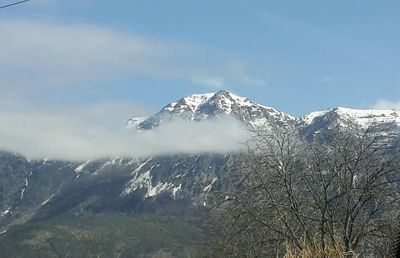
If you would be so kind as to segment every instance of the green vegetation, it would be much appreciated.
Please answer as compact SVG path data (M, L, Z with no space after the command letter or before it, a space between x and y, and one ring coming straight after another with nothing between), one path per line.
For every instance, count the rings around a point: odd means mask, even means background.
M153 257L197 257L202 245L202 231L190 223L171 217L166 217L159 215L133 215L121 213L100 213L100 214L81 217L77 218L72 216L61 217L12 228L6 233L0 236L0 257L36 257L40 258L55 257Z

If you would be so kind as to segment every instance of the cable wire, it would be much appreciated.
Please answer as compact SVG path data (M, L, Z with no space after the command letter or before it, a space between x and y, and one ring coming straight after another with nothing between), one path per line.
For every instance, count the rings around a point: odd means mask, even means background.
M0 9L2 9L12 6L24 3L32 0L24 0L22 1L16 2L9 4L1 6L0 5Z

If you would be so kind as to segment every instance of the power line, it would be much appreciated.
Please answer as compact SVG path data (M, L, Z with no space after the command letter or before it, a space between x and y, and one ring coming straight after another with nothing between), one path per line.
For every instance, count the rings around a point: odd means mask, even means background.
M22 1L16 2L2 6L0 6L0 9L2 9L12 6L24 3L32 0L24 0Z

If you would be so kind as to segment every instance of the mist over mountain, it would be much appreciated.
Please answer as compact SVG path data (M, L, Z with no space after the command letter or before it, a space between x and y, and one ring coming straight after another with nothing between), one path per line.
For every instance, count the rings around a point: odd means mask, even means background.
M37 246L28 244L33 241L31 234L37 235L41 251L52 253L51 248L46 247L46 239L54 239L58 235L48 228L49 223L62 223L66 231L76 230L70 223L93 215L102 222L102 216L119 216L123 214L152 214L156 216L168 214L173 218L197 219L198 214L208 203L211 191L224 189L231 171L238 167L236 158L244 144L254 130L279 130L284 128L297 131L305 138L310 140L330 137L333 128L355 125L361 128L372 125L377 130L387 126L399 142L400 122L400 111L392 110L361 110L338 108L314 112L298 118L252 101L227 91L220 91L215 93L190 95L167 105L154 115L147 117L136 117L129 119L124 130L120 131L122 137L116 135L116 131L109 133L97 133L93 139L92 130L85 131L85 137L78 138L69 132L70 127L59 129L41 136L50 137L46 146L50 152L61 151L51 159L40 157L43 146L35 146L36 156L28 158L21 155L2 151L0 158L0 250L6 250L10 254L14 254L23 249L34 251ZM9 143L27 132L26 139L32 136L29 132L38 133L43 127L34 128L42 122L38 120L28 128L14 128L16 134L10 138ZM181 238L191 238L198 233L190 236L182 235L172 240L177 246ZM56 134L68 132L67 145L59 140L64 136ZM25 240L13 245L5 245L12 239ZM79 144L87 139L100 142L86 145ZM4 140L2 148L8 149L12 147ZM103 245L104 238L99 238L95 245ZM141 224L142 218L135 217L135 223ZM115 236L119 241L126 236L124 234ZM19 151L26 147L22 144L15 151ZM99 223L92 227L96 229L102 228ZM75 241L81 238L73 238L72 245L76 245ZM58 149L51 148L52 144L58 145ZM97 149L88 155L81 154ZM67 150L60 150L67 146ZM3 130L2 137L6 136ZM72 151L75 155L68 154Z
M154 115L129 118L130 114L141 114L140 107L133 105L101 105L87 108L81 106L71 110L35 110L1 109L0 114L2 125L0 129L1 150L19 153L30 159L44 159L79 161L124 157L144 158L148 156L171 154L187 154L210 153L221 154L240 151L244 144L251 136L250 130L261 128L295 127L305 135L311 135L319 130L323 131L330 126L352 120L361 125L371 122L384 125L390 124L394 127L398 127L398 121L399 111L391 110L359 110L340 108L314 112L297 118L271 107L260 104L248 99L223 90L215 93L199 94L184 97L168 104Z

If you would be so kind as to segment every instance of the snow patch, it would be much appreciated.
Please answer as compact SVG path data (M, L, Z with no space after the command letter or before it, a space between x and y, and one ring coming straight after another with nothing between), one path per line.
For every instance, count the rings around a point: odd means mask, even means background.
M215 93L207 93L203 94L194 94L190 96L186 97L183 98L183 99L193 112L196 112L199 107L205 103L215 95Z
M263 117L262 118L254 119L254 121L251 121L249 122L252 127L255 128L260 128L265 127L268 123L268 122L267 118Z
M133 179L128 182L127 186L124 190L122 194L124 195L128 195L136 190L140 189L147 188L147 189L151 187L151 184L152 178L150 174L151 170L155 167L153 165L149 170L141 174L136 174L136 175ZM139 172L144 165L142 164L143 166L139 167L135 170L135 172Z
M164 182L164 183L161 182L154 186L155 187L151 186L149 187L145 196L145 198L152 197L157 195L163 192L165 192L170 189L173 185L169 183Z
M174 184L165 182L160 182L153 186L151 172L158 165L153 165L149 170L145 172L140 174L136 174L135 178L134 178L128 182L127 186L122 193L122 195L126 196L137 190L142 189L146 189L147 191L144 197L146 198L153 197L161 193L166 192L171 192L173 197L176 197L177 192L181 190L181 183L177 188ZM142 167L141 165L136 172L139 172ZM143 165L150 160L141 164Z
M134 129L141 123L147 119L149 117L135 117L130 119L129 119L127 123L127 128L130 129Z
M90 160L87 161L81 164L77 167L76 167L74 171L77 173L81 173L86 166L90 163Z
M70 164L63 166L57 169L57 171L60 171L69 167L71 167L71 164Z
M212 182L203 189L203 192L209 192L211 189L213 185L217 180L219 178L216 177L214 178L213 178Z
M54 194L50 196L50 198L41 203L42 206L46 205L54 196Z
M9 208L0 214L3 216L4 216L8 215L11 211L11 208Z
M21 200L22 200L25 194L27 188L29 184L29 179L32 175L33 172L31 170L30 172L26 178L25 179L25 185L23 189L21 190L20 199Z
M176 198L176 194L179 193L177 192L182 190L182 185L181 183L178 187L174 187L172 190L172 194L174 199Z
M152 160L152 158L150 158L144 162L136 168L133 172L133 173L137 173L141 171L142 168Z
M311 125L314 121L315 118L320 117L326 114L327 113L329 112L327 111L314 111L316 112L312 112L305 116L301 118L300 117L301 121L302 121L307 125Z

